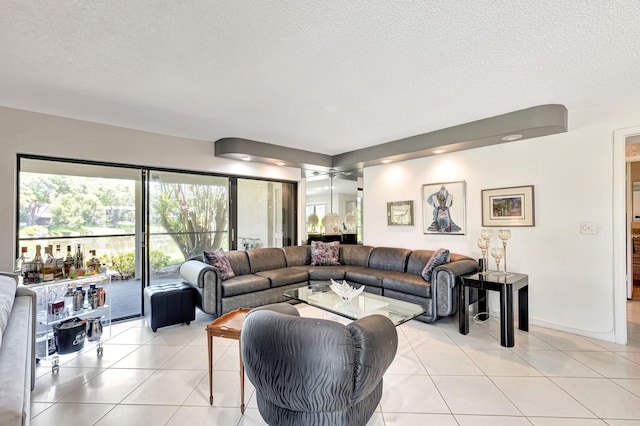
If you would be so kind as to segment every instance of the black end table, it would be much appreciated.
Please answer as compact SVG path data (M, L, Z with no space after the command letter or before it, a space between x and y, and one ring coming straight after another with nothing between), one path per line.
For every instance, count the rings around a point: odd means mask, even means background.
M469 288L478 288L478 304L479 312L486 312L486 290L500 291L500 311L501 345L505 347L513 347L515 343L513 317L513 291L518 290L518 314L519 330L528 331L528 275L516 273L503 273L489 272L487 273L477 273L460 277L459 296L459 332L465 335L469 333ZM488 315L482 315L480 319L486 319Z

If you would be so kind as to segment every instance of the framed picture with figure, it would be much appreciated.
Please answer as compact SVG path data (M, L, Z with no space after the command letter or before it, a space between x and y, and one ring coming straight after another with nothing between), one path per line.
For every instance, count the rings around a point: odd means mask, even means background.
M465 204L466 200L465 185L465 181L450 182L427 184L422 185L423 232L426 234L465 235L466 231Z

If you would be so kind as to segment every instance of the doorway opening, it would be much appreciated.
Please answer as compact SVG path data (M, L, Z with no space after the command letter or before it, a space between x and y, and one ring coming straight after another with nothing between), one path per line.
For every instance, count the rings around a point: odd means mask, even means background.
M622 344L627 344L627 300L632 297L633 283L632 265L633 243L631 236L631 222L633 218L632 205L628 200L632 200L633 185L631 184L629 162L640 161L640 153L636 159L633 155L626 156L625 151L626 146L635 142L640 142L635 138L640 136L640 125L614 131L613 174L613 272L614 294L614 327L615 343Z

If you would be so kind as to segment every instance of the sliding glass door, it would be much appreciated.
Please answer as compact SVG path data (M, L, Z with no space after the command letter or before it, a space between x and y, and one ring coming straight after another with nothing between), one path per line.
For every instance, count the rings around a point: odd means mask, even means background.
M52 246L53 256L60 250L60 255L66 255L68 251L75 253L79 248L87 261L91 250L95 250L98 258L109 270L112 277L112 300L118 299L122 302L112 306L112 319L140 316L141 310L141 275L136 265L140 264L140 254L137 249L140 245L140 210L142 189L141 169L77 163L41 159L21 158L19 162L18 191L18 234L17 241L18 247L26 247L28 255L32 258L36 255L36 246L40 246L42 256L46 247Z
M184 261L194 257L201 257L204 250L211 251L221 248L228 251L229 245L229 178L197 174L150 170L148 174L148 260L149 281L151 285L179 279L179 267Z

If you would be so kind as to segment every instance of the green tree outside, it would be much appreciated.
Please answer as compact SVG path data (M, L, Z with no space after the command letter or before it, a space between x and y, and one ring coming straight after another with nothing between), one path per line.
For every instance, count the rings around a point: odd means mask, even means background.
M157 192L153 208L159 223L170 235L182 253L185 260L200 254L205 250L215 250L221 246L227 227L227 188L222 186L159 182L157 188Z

